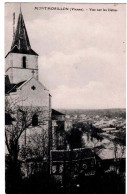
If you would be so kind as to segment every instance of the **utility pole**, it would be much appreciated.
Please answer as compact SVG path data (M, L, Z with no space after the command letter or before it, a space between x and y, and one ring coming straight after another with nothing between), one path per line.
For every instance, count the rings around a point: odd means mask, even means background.
M50 152L52 149L52 118L51 103L51 96L49 93L49 115L48 130L48 172L50 175L50 158L51 160L50 156Z
M13 40L15 36L15 11L13 14Z

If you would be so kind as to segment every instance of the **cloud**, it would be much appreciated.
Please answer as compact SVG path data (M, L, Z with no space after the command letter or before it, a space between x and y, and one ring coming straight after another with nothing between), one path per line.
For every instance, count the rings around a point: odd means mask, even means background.
M124 54L120 56L116 54L104 53L101 50L93 48L88 48L90 49L85 49L79 50L73 54L67 55L63 53L59 52L53 52L46 56L42 57L41 56L39 60L40 78L42 82L46 77L47 82L48 80L49 87L54 87L58 84L65 84L65 83L73 86L80 85L78 86L83 85L93 80L96 81L101 81L106 83L115 84L117 85L125 83L125 58ZM48 74L49 76L46 75Z
M38 19L34 19L32 23L28 20L27 25L33 45L39 51L41 55L48 54L54 51L59 51L68 54L72 53L79 49L87 48L92 47L98 48L104 52L121 52L125 49L123 47L123 43L125 40L125 29L125 23L121 21L119 14L110 14L110 13L102 15L98 15L90 14L86 16L82 13L78 15L70 12L65 14L55 14L47 20L42 18ZM36 44L34 43L36 39ZM38 49L41 48L41 50Z
M52 104L55 108L77 108L81 109L86 108L112 108L110 107L114 108L125 107L125 94L124 97L121 93L117 94L111 91L107 91L105 87L102 83L96 82L91 82L85 87L77 87L71 88L67 86L63 85L57 88L52 91L53 95Z
M106 108L113 107L125 107L125 61L124 63L125 57L123 53L120 57L116 53L109 54L111 53L105 53L98 49L92 48L87 49L83 49L69 55L59 52L53 52L46 56L40 58L39 63L40 74L40 79L50 90L53 97L53 105L57 107L61 107L72 108L84 107L85 108L91 107L95 108L108 107Z
M74 12L66 11L68 12L56 11L34 11L34 5L43 7L44 4L26 4L23 7L23 13L32 48L34 50L39 54L39 80L51 91L53 104L54 107L88 108L123 107L125 106L125 65L126 61L125 50L125 44L126 32L125 27L126 9L125 5L118 4L117 6L118 12L92 12L88 11L80 12ZM6 34L5 38L6 50L8 52L12 41L11 31L12 33L12 21L9 19L12 13L18 5L14 3L10 6L8 5L6 9L6 18L5 29ZM85 10L91 8L114 8L114 4L67 4L63 4L69 7L83 7ZM53 4L54 6L60 6L60 4ZM45 4L47 6L51 6L52 4ZM8 35L8 29L10 33Z

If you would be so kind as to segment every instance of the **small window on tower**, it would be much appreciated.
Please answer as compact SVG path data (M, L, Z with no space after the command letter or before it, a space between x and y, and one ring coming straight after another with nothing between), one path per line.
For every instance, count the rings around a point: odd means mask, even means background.
M26 58L27 57L23 56L23 68L26 68Z
M32 126L38 126L38 115L36 114L34 114L32 118Z

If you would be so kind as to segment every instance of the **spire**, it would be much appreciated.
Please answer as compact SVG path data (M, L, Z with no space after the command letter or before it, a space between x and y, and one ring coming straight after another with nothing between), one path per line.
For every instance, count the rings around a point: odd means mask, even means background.
M31 49L31 48L27 32L24 21L23 16L21 10L21 6L20 8L20 12L19 16L16 30L14 40L11 47L12 50L15 46L19 47L17 48L22 51L22 50L27 51L30 49Z
M29 39L25 25L25 24L22 13L21 8L21 3L20 5L20 11L18 20L17 27L15 32L15 36L14 36L11 48L11 51L8 53L12 52L11 53L13 52L14 53L21 53L26 54L39 55L36 52L31 49L31 47Z

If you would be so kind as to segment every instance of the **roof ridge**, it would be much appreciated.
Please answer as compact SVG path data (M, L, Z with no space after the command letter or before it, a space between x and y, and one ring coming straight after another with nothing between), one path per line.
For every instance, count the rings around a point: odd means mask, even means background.
M18 84L21 84L22 85L25 81L21 81L21 82L16 83L7 93L8 94L15 89L19 88L17 87L18 86ZM22 83L22 84L21 84ZM20 87L20 86L19 87ZM17 88L16 88L17 87Z
M35 79L45 90L49 91L43 84L34 77L31 77L31 78L25 81L18 89L20 89L27 83L32 79Z

